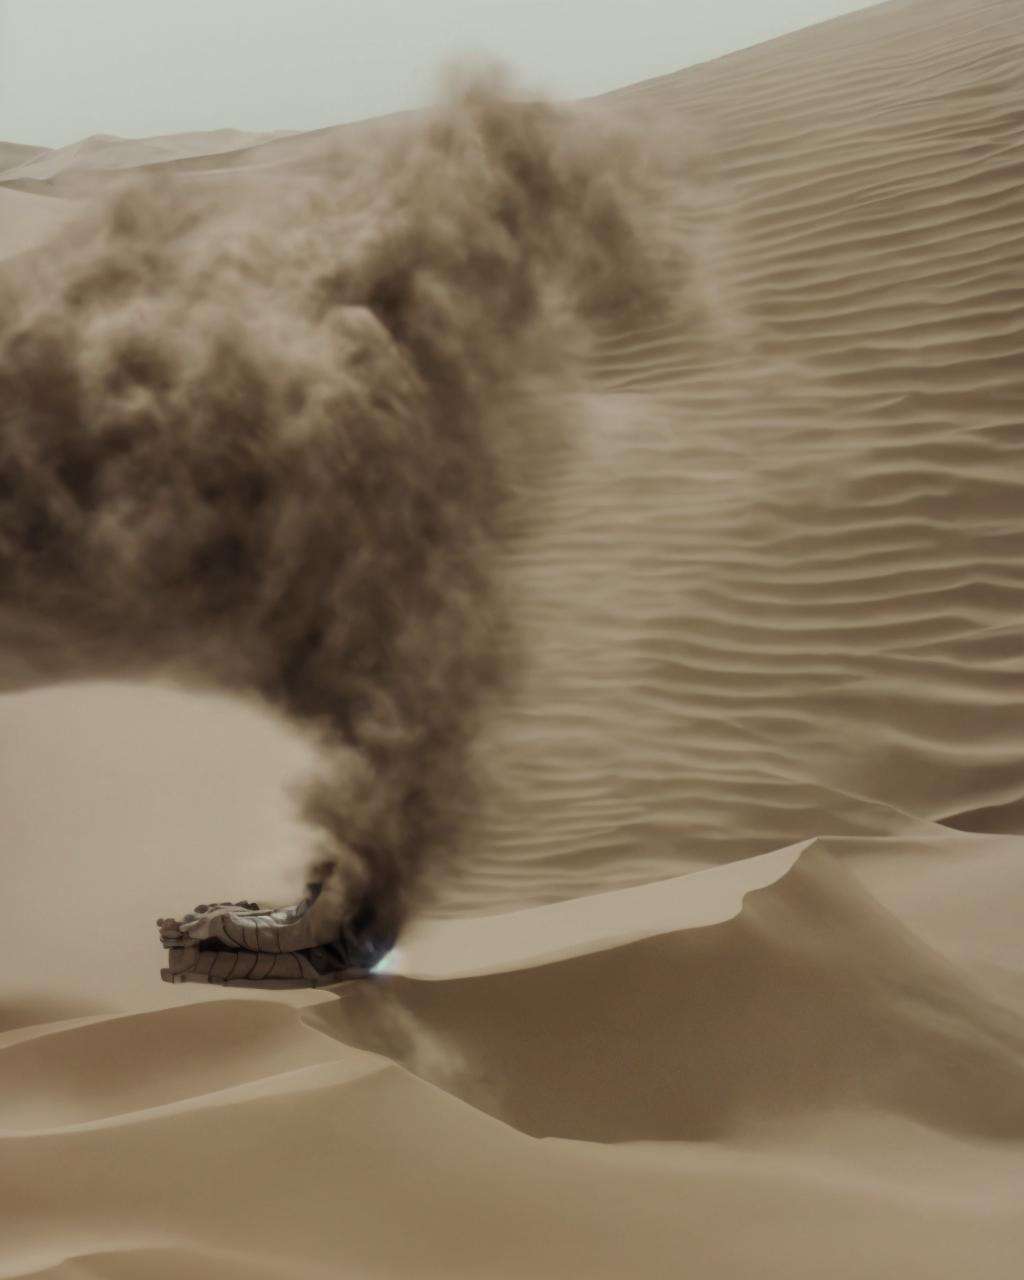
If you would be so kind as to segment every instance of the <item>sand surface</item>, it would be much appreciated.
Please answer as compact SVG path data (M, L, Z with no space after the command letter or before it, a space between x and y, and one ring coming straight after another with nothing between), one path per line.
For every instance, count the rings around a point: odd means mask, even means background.
M1024 11L1016 1L899 0L604 98L604 109L643 112L699 149L678 228L701 247L693 323L616 331L594 360L571 461L546 481L537 534L507 569L522 609L531 662L519 699L489 726L480 752L493 771L472 859L373 979L310 995L231 994L160 985L152 919L201 898L281 895L304 844L283 790L311 760L311 745L254 707L176 690L100 684L15 693L0 701L0 775L8 911L0 998L0 1278L327 1277L784 1277L1017 1278L1024 1250L1024 497L1019 460L1024 378L1024 199L1021 172ZM124 169L163 162L184 180L233 182L242 173L283 183L309 159L311 139L222 133L159 140L91 139L58 151L0 146L0 249L8 257L43 243Z
M197 156L207 156L239 151L279 137L289 136L289 131L267 134L248 132L235 129L223 129L210 132L173 134L141 139L129 139L108 135L95 135L57 149L16 148L9 144L0 144L0 182L7 184L26 182L41 184L50 182L54 190L59 188L59 178L73 174L103 173L176 161Z

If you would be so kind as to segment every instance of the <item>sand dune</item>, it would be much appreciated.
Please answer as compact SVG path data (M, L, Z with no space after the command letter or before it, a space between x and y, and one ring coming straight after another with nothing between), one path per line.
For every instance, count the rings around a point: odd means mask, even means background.
M62 1127L156 1107L338 1059L327 1041L302 1030L296 1011L280 1004L248 1002L227 1007L212 1003L100 1021L36 1038L5 1049L0 1059L0 1131Z
M1020 1023L987 1002L859 889L837 862L811 849L748 899L736 918L551 963L468 980L373 979L338 989L337 998L304 1015L314 1028L385 1051L383 1058L298 1028L290 1011L231 1001L56 1031L0 1053L10 1106L0 1140L4 1203L10 1216L3 1276L162 1276L176 1266L200 1276L265 1269L318 1278L343 1263L350 1275L568 1276L675 1275L682 1257L723 1276L781 1275L862 1277L868 1258L933 1280L971 1264L992 1277L1015 1276L1019 1246L1020 1153L1010 1140L1024 1122ZM712 899L715 872L695 877L694 897Z
M19 159L13 154L0 151L0 182L22 179L47 180L74 170L120 170L191 157L229 152L251 147L288 134L288 130L275 133L253 133L230 128L212 131L175 134L139 139L128 139L110 135L94 135L67 146L20 158L21 163L3 164L7 160Z
M340 990L338 1001L307 1009L303 1021L354 1045L384 1054L515 1127L535 1135L619 1142L645 1139L722 1140L790 1114L839 1107L881 1109L941 1128L993 1138L1024 1138L1024 1020L992 1003L893 919L829 856L812 848L771 886L752 891L737 918L674 932L542 966L462 980L428 981L389 976ZM622 913L638 926L645 914L621 895ZM708 890L694 882L691 896L698 901Z
M1018 92L1024 30L1017 4L885 4L604 99L705 130L711 157L695 228L711 247L704 266L718 321L691 335L652 326L611 340L598 365L602 410L571 475L553 485L550 529L520 564L536 669L516 722L503 722L494 737L507 792L495 791L482 848L453 911L484 895L497 906L523 900L507 867L527 844L532 891L554 897L584 891L600 856L603 884L636 871L637 879L762 851L810 835L906 832L905 816L992 827L992 807L1013 809L1021 795L1021 492L1014 462L1024 375L1022 332Z
M27 163L48 153L50 148L0 141L0 178L9 170Z
M0 1035L0 1276L90 1277L405 1276L811 1278L1016 1278L1024 1245L1024 931L1024 658L1024 506L1017 458L1024 391L1024 187L1020 182L1024 12L1015 0L898 0L621 92L582 109L638 113L686 141L676 232L699 251L684 323L609 324L576 407L573 447L530 496L529 533L505 567L530 663L520 690L487 725L478 752L488 783L470 858L376 977L295 1002L160 986L149 920L176 902L276 891L280 850L302 848L279 794L310 748L254 711L163 690L95 687L19 694L1 706L5 793L17 894L1 990L6 1027L72 1018ZM57 152L0 149L0 252L11 255L44 242L115 169L156 164L185 181L286 184L336 129L267 141L230 134L141 140L92 139ZM120 920L125 867L138 877L135 917Z
M56 234L75 214L74 206L15 190L0 190L0 224L2 228L2 257L7 257L39 247Z

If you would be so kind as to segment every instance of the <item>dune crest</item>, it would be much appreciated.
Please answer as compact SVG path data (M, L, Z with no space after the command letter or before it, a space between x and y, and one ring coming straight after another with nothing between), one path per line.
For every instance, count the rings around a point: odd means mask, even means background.
M338 990L338 1002L317 1004L301 1014L304 1022L357 1047L386 1055L535 1138L555 1136L593 1141L721 1140L793 1112L844 1107L888 1110L955 1132L1024 1140L1024 1018L996 1005L871 898L836 859L813 846L803 850L767 885L750 889L735 917L654 936L545 964L485 976L427 981L388 975ZM625 891L617 895L624 918L639 904ZM687 879L700 894L702 873L673 884L684 898ZM549 928L556 930L560 907L548 911ZM634 918L639 932L646 916L642 908Z
M322 1038L305 1034L294 1009L267 1001L219 1002L106 1019L67 1030L60 1029L5 1048L0 1053L0 1130L12 1131L73 1125L152 1108L302 1068L339 1060Z

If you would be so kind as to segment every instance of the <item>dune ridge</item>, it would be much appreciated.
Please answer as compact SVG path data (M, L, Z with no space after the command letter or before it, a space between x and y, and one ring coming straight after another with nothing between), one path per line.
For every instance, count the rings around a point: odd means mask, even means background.
M434 981L384 977L350 985L302 1015L305 1036L294 1036L296 1012L234 1000L95 1023L0 1051L0 1075L13 1110L31 1080L39 1105L0 1132L0 1185L10 1221L0 1271L4 1277L161 1277L183 1266L196 1276L288 1273L318 1278L340 1263L353 1275L622 1276L641 1264L645 1274L669 1277L684 1257L723 1277L779 1275L860 1277L877 1262L932 1280L969 1263L1000 1279L1014 1275L1019 1251L1020 1128L1024 1127L1024 1021L991 1003L864 892L838 860L811 846L748 875L753 888L733 918L501 974ZM125 1086L103 1068L127 1045L140 1043L135 1027L156 1035L148 1050L161 1065L136 1080L136 1110L112 1113L106 1101ZM693 897L713 899L720 870L693 875ZM550 932L550 913L600 905L595 897L534 912ZM74 1097L73 1074L95 1085Z
M107 176L114 171L203 156L234 152L282 137L291 136L290 131L256 133L227 128L211 131L173 134L137 139L102 134L94 135L60 148L18 148L13 144L3 144L0 153L0 186L22 181L42 183L75 175L81 177L92 171L103 171Z
M244 1003L218 1002L101 1020L70 1029L56 1028L49 1034L4 1047L0 1060L0 1131L74 1126L131 1112L167 1106L183 1099L219 1092L273 1076L336 1061L339 1057L322 1038L304 1033L295 1009L267 1001L248 1001Z
M534 1137L555 1136L589 1141L720 1140L794 1112L843 1107L895 1112L922 1123L992 1138L1024 1140L1024 1018L992 1001L882 908L832 856L814 846L775 864L777 878L750 888L729 919L661 934L552 962L479 977L425 981L387 974L304 1011L302 1021L357 1047L382 1054ZM693 899L709 891L699 874L689 877ZM632 917L637 926L646 918L642 907ZM621 895L624 916L635 905Z

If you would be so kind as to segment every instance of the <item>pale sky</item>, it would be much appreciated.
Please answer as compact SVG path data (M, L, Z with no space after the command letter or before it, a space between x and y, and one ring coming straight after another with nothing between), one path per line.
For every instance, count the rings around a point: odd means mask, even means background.
M59 146L99 132L131 137L229 127L251 130L310 129L421 105L430 98L439 66L462 53L490 54L510 64L524 87L567 99L598 93L681 68L870 5L866 0L0 0L0 140Z

